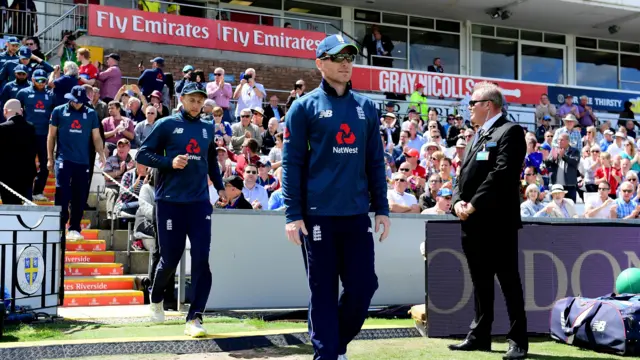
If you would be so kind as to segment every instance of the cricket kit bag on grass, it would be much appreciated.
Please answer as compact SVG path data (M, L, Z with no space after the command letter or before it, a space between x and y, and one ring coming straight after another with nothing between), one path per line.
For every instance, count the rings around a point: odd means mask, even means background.
M633 294L610 295L597 298L569 297L556 301L552 309L550 320L550 332L553 339L569 344L593 350L622 355L640 355L640 296Z

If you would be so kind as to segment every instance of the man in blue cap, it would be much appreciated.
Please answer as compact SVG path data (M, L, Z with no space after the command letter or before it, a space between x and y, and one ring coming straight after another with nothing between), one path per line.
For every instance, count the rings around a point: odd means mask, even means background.
M162 69L164 66L164 59L160 57L157 57L151 60L152 64L152 69L144 70L138 80L138 84L144 96L149 100L152 92L157 90L162 93L165 82L165 76Z
M105 165L106 161L104 154L102 140L99 130L99 121L94 110L86 106L90 101L83 86L73 86L71 92L63 96L69 103L58 106L52 111L47 142L48 157L47 166L49 171L55 171L56 186L55 201L55 206L61 206L61 229L64 229L69 220L69 230L65 238L63 235L62 249L65 245L65 239L73 240L83 240L80 226L86 201L87 191L89 184L89 143L92 139L96 152L100 155L101 163ZM71 215L68 209L71 203ZM54 157L54 149L58 150Z
M28 71L25 65L20 64L13 69L15 80L9 82L5 84L0 93L0 105L3 106L8 100L16 98L18 91L19 91L32 85L28 80ZM3 115L0 122L4 122L4 117Z
M11 60L18 59L18 54L17 54L21 44L17 37L7 37L6 44L6 51L0 52L0 68L4 65L6 61Z
M14 71L15 67L19 65L24 65L27 72L27 78L30 78L33 71L37 68L43 68L48 74L54 71L53 67L45 61L32 54L31 49L23 45L19 50L19 59L7 60L0 71L0 84L3 85L14 80L15 80Z
M47 145L47 137L49 129L49 121L53 110L55 106L55 97L53 93L47 86L48 77L46 72L41 69L37 69L33 73L31 85L17 92L16 99L20 101L26 120L35 126L38 159L40 164L38 173L33 188L34 200L39 201L50 201L47 197L43 195L49 173L47 167L48 158Z
M294 244L301 245L311 294L309 309L309 329L316 360L344 360L348 344L359 332L367 316L369 305L378 285L374 264L374 250L373 229L368 213L371 208L375 213L375 232L384 227L380 241L387 237L390 226L383 146L379 131L380 125L377 111L371 99L351 91L352 64L358 51L356 46L348 42L340 35L332 35L322 40L316 51L316 65L323 77L320 87L294 102L285 119L283 159L283 191L286 208L286 235ZM342 281L344 290L338 302L338 278Z
M208 178L211 179L220 197L224 199L224 187L218 165L216 152L211 151L213 158L209 158L209 148L215 132L212 124L201 120L200 116L207 94L202 84L191 82L184 87L180 100L183 106L180 112L156 121L153 128L137 153L136 159L138 163L157 169L156 190L158 239L160 246L160 260L156 272L150 298L151 302L150 309L152 322L164 322L163 296L166 283L175 281L172 277L183 254L188 235L191 245L192 267L192 301L186 320L185 334L192 337L202 337L207 334L202 325L202 317L210 291L212 279L208 261L211 241L211 217L212 209L208 188Z
M175 92L179 94L181 93L183 89L186 84L192 81L192 75L194 70L193 66L189 65L185 65L182 70L183 76L183 78L176 83L175 86Z

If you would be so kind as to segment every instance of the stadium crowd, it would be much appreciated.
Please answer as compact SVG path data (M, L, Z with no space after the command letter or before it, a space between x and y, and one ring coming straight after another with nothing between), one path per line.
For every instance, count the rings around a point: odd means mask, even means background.
M57 182L56 205L71 205L71 222L84 211L93 171L100 165L105 178L101 196L106 199L107 218L136 217L136 238L152 238L154 171L134 162L136 152L149 134L155 121L180 110L179 96L186 84L197 83L209 94L200 116L216 128L209 156L216 158L225 182L226 200L218 199L217 191L210 191L212 204L217 208L283 211L284 203L280 183L285 114L296 99L305 95L307 90L303 79L297 81L285 102L275 94L268 94L254 69L246 69L235 87L225 81L225 69L216 67L213 81L208 82L203 70L186 64L174 84L172 74L163 72L164 58L150 59L151 68L139 67L141 72L136 85L125 85L119 68L120 56L114 53L107 55L104 65L92 58L89 50L76 47L74 39L67 39L60 49L61 65L51 66L34 46L34 39L9 38L4 52L0 53L0 101L4 109L4 124L0 125L0 157L16 170L0 174L0 180L29 200L50 201L44 192L49 172L53 170L55 161L50 158L56 139L59 151L83 147L89 174L83 186L73 183L73 196L59 196L60 189L72 186ZM524 128L528 153L523 166L521 216L528 217L636 218L640 215L638 173L640 169L639 138L636 142L638 126L628 105L617 123L600 122L583 97L575 102L567 95L565 104L557 108L542 94L536 108L537 129L533 133ZM403 114L396 112L403 104L391 101L380 107L380 135L384 146L391 212L441 215L450 213L452 193L465 156L468 144L477 136L468 119L469 97L457 101L461 111L445 115L429 105L418 83ZM92 129L100 136L86 144L63 144L69 137L52 135L49 127L72 111L75 105L80 113L97 119ZM22 200L5 187L0 185L0 196L5 204L21 204ZM32 142L14 132L21 120ZM81 239L79 229L70 229L68 238ZM197 142L189 145L195 154L200 151ZM81 131L80 124L72 123L70 131ZM24 152L25 141L34 145ZM104 154L95 152L104 147Z

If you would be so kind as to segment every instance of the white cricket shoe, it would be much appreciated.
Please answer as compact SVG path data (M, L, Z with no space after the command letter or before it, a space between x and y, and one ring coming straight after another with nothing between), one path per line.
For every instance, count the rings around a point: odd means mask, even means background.
M34 195L33 198L34 201L50 201L49 198L48 198L42 194L36 194L38 195Z
M66 238L69 240L79 241L80 240L84 240L84 236L82 235L77 231L69 231L67 234Z
M184 334L191 337L195 338L204 337L208 334L202 325L201 320L198 318L195 319L187 322L185 326Z
M165 315L163 305L163 301L159 302L161 303L151 303L150 306L150 311L151 321L157 323L161 323L165 321Z
M343 354L338 356L338 360L348 360L347 356L345 355L347 354Z

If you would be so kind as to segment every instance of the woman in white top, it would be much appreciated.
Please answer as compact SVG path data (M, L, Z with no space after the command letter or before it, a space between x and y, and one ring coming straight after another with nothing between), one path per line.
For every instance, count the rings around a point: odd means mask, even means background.
M595 172L601 165L600 158L600 154L601 150L599 145L593 145L589 148L585 147L583 151L589 151L588 156L584 157L580 160L581 173L584 174L584 180L585 188L586 192L590 193L597 192L598 188L595 182Z

